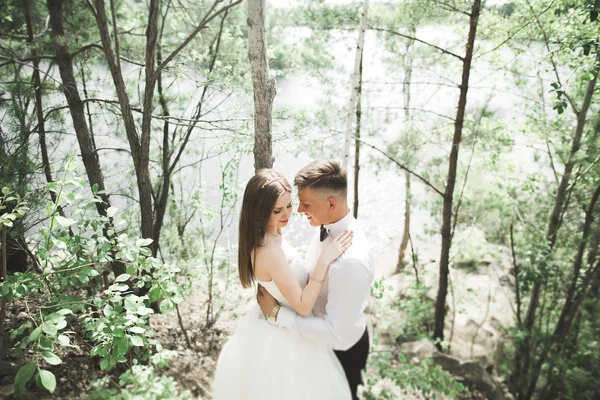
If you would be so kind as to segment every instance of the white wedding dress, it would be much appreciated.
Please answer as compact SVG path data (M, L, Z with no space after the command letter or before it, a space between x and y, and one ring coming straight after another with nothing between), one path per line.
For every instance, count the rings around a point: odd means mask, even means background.
M235 332L222 349L218 360L213 387L213 400L351 400L349 388L342 366L332 350L326 346L306 340L288 329L278 327L270 324L261 313L257 304L240 322ZM301 259L296 257L291 266L301 287L306 287L308 275ZM259 281L279 302L282 306L292 308L274 283Z

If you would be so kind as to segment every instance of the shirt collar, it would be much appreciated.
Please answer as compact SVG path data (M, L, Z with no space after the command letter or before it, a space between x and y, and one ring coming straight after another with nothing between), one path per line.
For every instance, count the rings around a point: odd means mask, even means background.
M340 220L334 223L328 224L323 225L329 234L336 236L340 234L345 230L349 228L354 218L350 210L347 215Z

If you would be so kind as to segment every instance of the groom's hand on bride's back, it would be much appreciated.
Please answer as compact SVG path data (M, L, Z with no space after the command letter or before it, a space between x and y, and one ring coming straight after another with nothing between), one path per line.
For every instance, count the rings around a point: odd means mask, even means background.
M276 300L265 288L258 284L257 297L257 301L264 315L269 315L273 309L277 304Z

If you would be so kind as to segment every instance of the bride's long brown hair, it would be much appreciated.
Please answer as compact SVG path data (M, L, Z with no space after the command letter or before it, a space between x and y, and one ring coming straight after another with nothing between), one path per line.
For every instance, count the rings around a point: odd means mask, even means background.
M261 246L262 240L266 233L267 224L279 196L287 192L291 193L291 186L284 176L271 169L261 169L249 181L245 189L240 216L239 230L238 266L240 282L244 288L251 287L255 279L254 274L252 255L257 248Z

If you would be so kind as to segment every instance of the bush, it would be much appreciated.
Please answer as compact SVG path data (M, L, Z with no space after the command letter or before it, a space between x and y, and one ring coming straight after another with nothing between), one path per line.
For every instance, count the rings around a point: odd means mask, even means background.
M5 303L10 303L17 299L39 305L39 313L28 312L30 321L19 326L11 335L17 354L31 355L31 361L20 368L15 380L15 386L22 389L35 375L37 385L52 393L57 389L54 373L42 368L46 365L59 365L63 362L59 355L62 349L71 347L72 336L82 335L90 346L89 356L95 357L101 370L108 371L118 366L131 367L138 362L144 363L150 361L164 363L168 356L157 341L153 339L154 332L149 324L149 318L154 312L150 303L160 301L161 312L170 310L183 301L182 290L176 280L180 268L162 263L152 257L148 246L153 240L131 238L118 231L117 209L109 208L109 216L101 217L90 211L94 202L100 201L95 190L92 198L84 200L85 184L83 180L63 177L61 181L52 182L47 188L57 195L57 201L46 206L47 225L39 229L39 235L33 239L40 244L35 250L42 273L29 272L13 274L0 285L0 292ZM117 260L126 263L125 273L115 277L109 285L110 264ZM24 215L23 208L15 207L12 214L4 214L1 219L4 226L10 227L13 220ZM0 204L19 201L8 189L3 189ZM131 375L125 375L123 383L137 374L146 374L140 365ZM62 207L72 210L72 219L61 215L57 212ZM74 171L74 163L72 159L67 162L66 171Z

